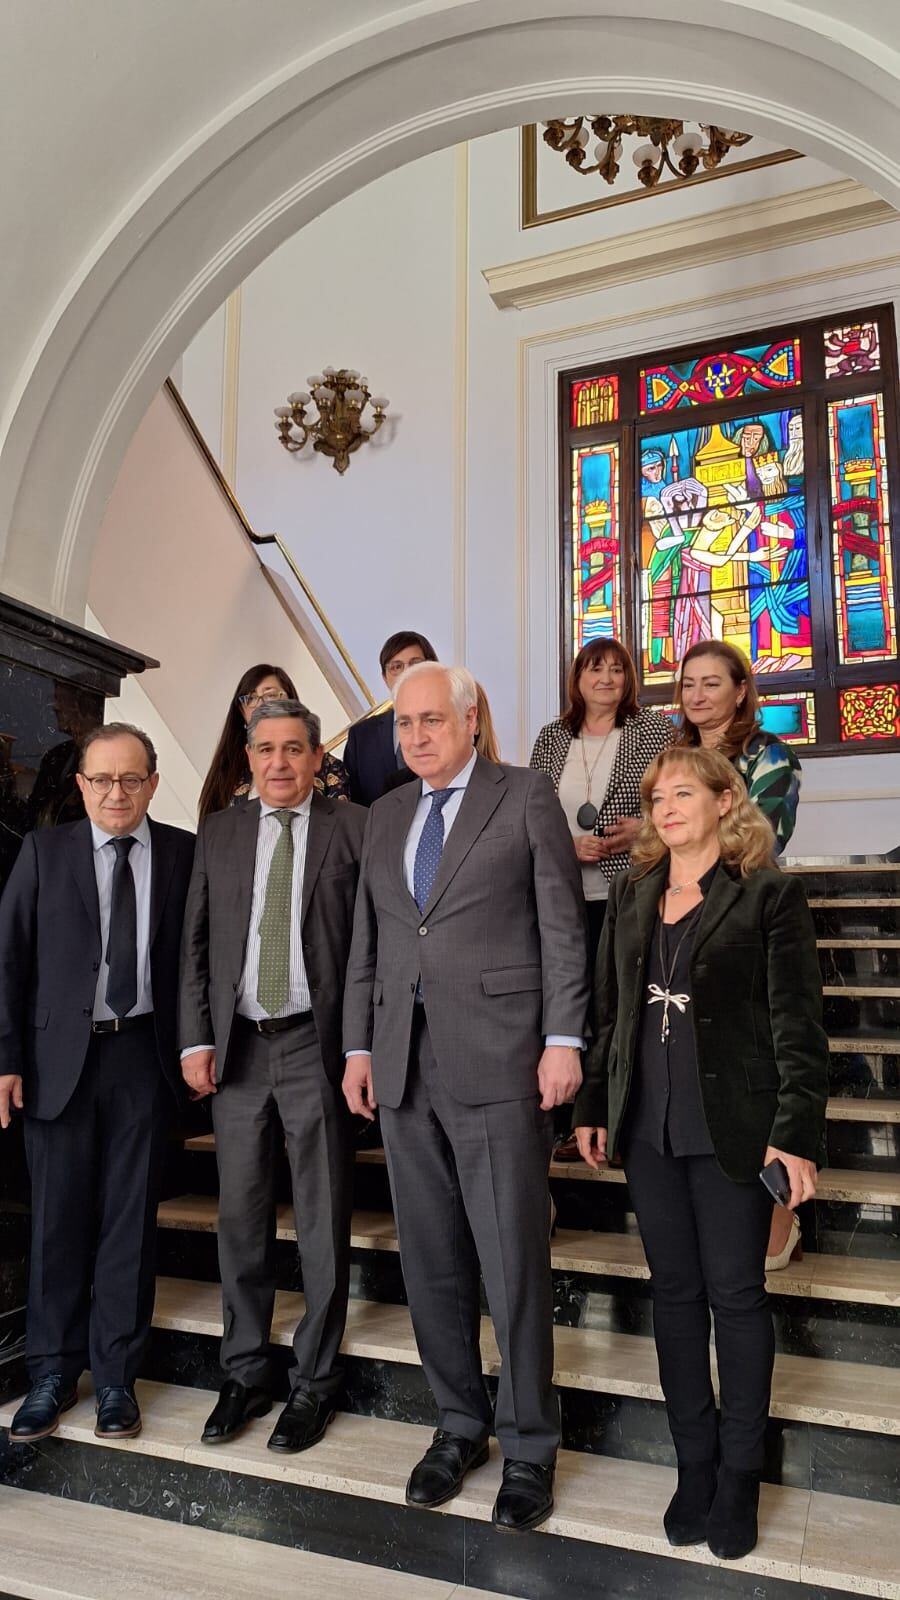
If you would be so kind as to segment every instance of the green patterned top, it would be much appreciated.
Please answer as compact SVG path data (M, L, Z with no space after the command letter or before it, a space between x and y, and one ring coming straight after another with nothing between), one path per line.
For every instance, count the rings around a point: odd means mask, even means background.
M801 781L801 770L799 761L791 748L772 735L762 731L749 742L747 749L732 758L733 764L744 779L751 801L757 804L772 825L776 835L778 853L782 852L790 839L795 828Z

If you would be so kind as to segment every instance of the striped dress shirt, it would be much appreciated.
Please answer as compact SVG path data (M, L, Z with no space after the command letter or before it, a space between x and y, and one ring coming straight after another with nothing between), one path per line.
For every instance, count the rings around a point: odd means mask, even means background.
M239 1014L254 1021L266 1019L269 1015L257 1000L259 964L259 927L264 908L268 874L275 848L281 833L281 825L274 814L277 809L260 801L261 814L259 820L249 927L243 969L239 985L236 1009ZM291 898L289 993L285 1005L273 1014L276 1018L311 1010L310 993L301 944L301 907L311 805L311 794L298 806L292 808L293 868Z

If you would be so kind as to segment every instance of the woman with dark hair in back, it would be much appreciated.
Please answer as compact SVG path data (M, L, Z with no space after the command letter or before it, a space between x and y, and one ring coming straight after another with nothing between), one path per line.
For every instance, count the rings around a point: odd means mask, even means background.
M201 791L197 820L202 821L207 815L244 801L252 796L252 781L246 756L246 724L259 705L269 700L300 699L293 681L281 667L258 663L243 674L232 697L225 723ZM315 786L331 798L346 799L350 795L347 774L342 762L326 751Z

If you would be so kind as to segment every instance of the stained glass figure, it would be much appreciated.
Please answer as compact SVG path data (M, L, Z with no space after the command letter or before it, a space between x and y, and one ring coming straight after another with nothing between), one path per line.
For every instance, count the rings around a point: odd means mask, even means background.
M881 394L831 401L828 410L833 569L840 663L875 661L896 655L896 630L890 533L890 512L884 437L884 408Z
M596 426L617 420L619 413L619 380L616 374L576 381L571 387L571 426L578 428Z
M897 683L846 688L839 693L841 741L900 738L900 687Z
M881 364L878 326L873 321L835 327L824 331L825 371L826 380L879 370Z
M734 644L748 656L757 674L806 670L812 665L807 545L803 416L797 409L750 414L739 420L687 427L644 437L639 446L641 509L641 618L643 678L646 683L670 678L690 645L715 638Z
M801 361L800 342L797 338L782 340L770 345L759 344L732 351L717 352L692 360L642 369L640 375L640 405L644 415L742 398L747 395L794 388L801 383Z
M573 630L577 649L597 638L621 637L620 616L621 583L619 517L619 443L609 443L575 450L572 454L573 593Z

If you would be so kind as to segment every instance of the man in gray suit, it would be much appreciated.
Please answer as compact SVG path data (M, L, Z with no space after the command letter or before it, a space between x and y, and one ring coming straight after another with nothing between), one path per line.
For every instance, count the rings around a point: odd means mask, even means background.
M211 1094L220 1184L218 1239L224 1322L222 1358L226 1379L201 1439L220 1444L271 1407L268 1348L275 1293L274 1265L275 1169L282 1140L287 1144L306 1311L295 1333L291 1396L268 1442L270 1449L294 1453L317 1442L333 1415L348 1295L352 1160L347 1110L342 1097L341 1006L366 812L361 807L321 797L312 787L323 758L319 718L292 699L261 705L248 724L248 759L259 799L210 816L200 826L184 925L180 1014L183 1077L196 1098Z
M381 798L369 811L344 1006L345 1092L351 1111L370 1117L378 1103L408 1298L421 1359L437 1402L439 1424L431 1446L408 1480L407 1503L435 1507L457 1494L467 1470L486 1461L493 1420L506 1463L493 1521L502 1528L534 1528L550 1514L560 1412L552 1384L553 1345L547 1173L553 1107L572 1099L581 1081L580 1054L588 997L586 933L578 867L564 816L547 779L532 771L489 763L475 753L476 685L467 670L423 662L402 675L395 701L402 754L419 779ZM503 1360L494 1420L485 1388L480 1351L479 1263Z

